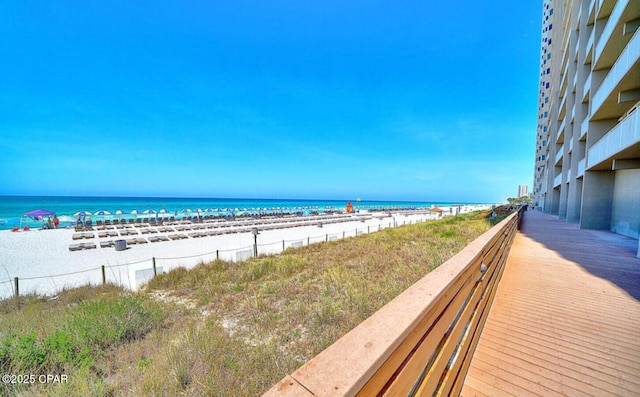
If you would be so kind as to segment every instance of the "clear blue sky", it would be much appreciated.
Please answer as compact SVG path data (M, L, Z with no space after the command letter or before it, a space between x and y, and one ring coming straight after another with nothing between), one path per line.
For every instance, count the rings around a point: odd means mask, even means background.
M4 1L0 16L0 194L342 199L498 202L517 195L518 184L532 184L534 162L540 41L541 1L350 1L173 1L144 2L80 1Z

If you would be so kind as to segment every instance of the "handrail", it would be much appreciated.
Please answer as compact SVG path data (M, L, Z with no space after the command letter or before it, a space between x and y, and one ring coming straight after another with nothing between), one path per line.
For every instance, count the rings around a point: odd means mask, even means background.
M457 395L460 391L501 277L512 242L521 219L522 208L479 237L457 254L416 283L321 353L273 386L264 396L360 396L383 395Z

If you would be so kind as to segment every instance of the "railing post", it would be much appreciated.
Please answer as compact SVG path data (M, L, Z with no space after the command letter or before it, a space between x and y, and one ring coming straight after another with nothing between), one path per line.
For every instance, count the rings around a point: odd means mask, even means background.
M157 275L156 260L156 258L155 257L152 257L152 261L153 269L154 279Z
M282 250L284 253L285 249L285 240L283 240L282 243Z
M102 265L101 268L102 277L102 281L103 287L106 283L106 278L105 265Z
M216 250L216 260L219 260L219 250Z
M14 278L15 290L15 296L16 298L19 297L19 281L18 277L16 277Z

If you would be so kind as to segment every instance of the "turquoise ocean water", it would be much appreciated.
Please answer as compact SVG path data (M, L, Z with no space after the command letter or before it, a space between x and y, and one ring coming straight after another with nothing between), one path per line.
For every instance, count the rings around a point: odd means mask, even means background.
M99 211L108 211L112 215L91 215L92 220L156 216L142 213L149 210L162 211L177 217L198 215L198 208L202 215L220 215L225 216L247 214L261 213L322 212L344 209L348 200L245 199L219 198L182 198L140 197L64 197L42 196L0 196L0 229L10 229L21 226L42 227L42 221L35 221L22 215L37 209L43 209L53 212L63 220L61 226L70 225L63 221L74 219L76 213L83 211L93 214ZM427 208L433 205L446 206L464 203L441 202L377 201L358 201L354 199L351 201L355 209L366 210ZM140 215L132 214L134 210L140 212ZM116 215L116 211L124 213Z

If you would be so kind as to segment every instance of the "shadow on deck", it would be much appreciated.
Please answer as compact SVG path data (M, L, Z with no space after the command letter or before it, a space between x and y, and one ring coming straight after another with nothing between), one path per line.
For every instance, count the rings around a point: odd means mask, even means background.
M604 396L640 396L640 260L636 255L638 241L606 231L581 230L576 224L570 224L539 212L527 212L511 249L503 277L464 384L462 396L556 396L579 395Z

